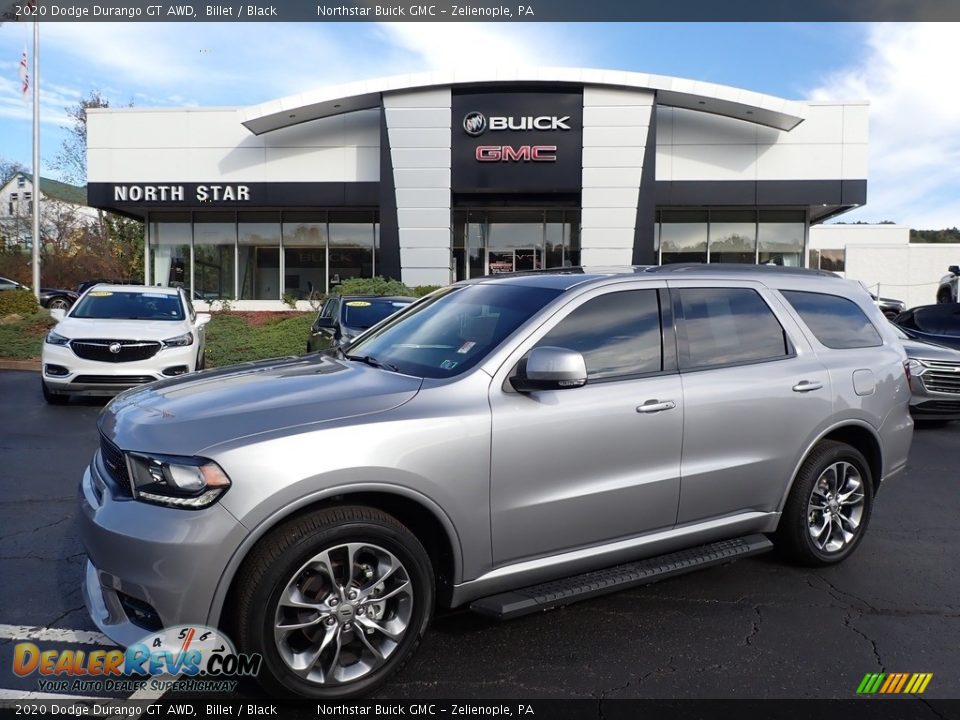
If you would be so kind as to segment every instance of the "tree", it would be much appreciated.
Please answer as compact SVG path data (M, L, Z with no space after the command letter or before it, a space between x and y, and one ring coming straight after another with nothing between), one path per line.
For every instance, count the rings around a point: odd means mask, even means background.
M110 104L108 99L103 95L99 89L95 89L73 106L64 108L71 119L71 125L63 127L70 133L62 143L61 147L52 165L65 181L81 186L85 185L87 181L87 110L91 108L108 108Z
M0 186L4 185L11 179L19 173L27 173L28 171L24 165L18 161L0 157Z

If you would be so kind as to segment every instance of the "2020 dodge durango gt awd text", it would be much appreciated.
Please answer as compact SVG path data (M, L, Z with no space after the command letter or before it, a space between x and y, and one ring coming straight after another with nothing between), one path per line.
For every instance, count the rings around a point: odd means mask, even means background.
M815 271L746 267L671 266L594 272L582 269L482 278L439 289L358 338L345 350L228 368L133 389L112 400L99 419L101 447L81 480L81 532L89 557L83 590L88 608L100 630L124 645L159 627L202 622L229 631L242 651L263 654L260 681L274 692L338 699L368 692L401 667L416 648L435 609L465 605L492 616L512 617L764 550L773 542L797 562L820 567L846 559L863 538L880 483L904 469L912 435L904 350L868 294L857 284Z

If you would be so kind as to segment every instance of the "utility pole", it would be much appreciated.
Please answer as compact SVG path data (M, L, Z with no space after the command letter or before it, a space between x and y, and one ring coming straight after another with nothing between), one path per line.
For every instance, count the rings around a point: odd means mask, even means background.
M40 277L40 145L39 66L39 22L33 21L33 85L32 89L33 105L33 156L32 160L33 170L32 207L32 285L34 294L39 303L41 282Z

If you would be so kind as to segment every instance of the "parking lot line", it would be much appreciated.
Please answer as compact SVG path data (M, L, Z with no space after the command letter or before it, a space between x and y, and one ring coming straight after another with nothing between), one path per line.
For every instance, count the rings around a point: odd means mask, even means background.
M117 645L106 636L98 632L73 630L58 628L48 628L19 625L0 624L0 639L47 641L83 644L91 644L112 646Z

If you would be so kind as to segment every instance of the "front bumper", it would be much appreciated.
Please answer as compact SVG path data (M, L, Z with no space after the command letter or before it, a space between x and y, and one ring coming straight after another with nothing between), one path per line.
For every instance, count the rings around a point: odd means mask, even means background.
M89 557L83 584L83 595L88 612L100 631L121 645L128 645L147 635L154 623L143 621L146 615L163 627L190 623L216 625L219 619L210 616L212 601L224 569L236 549L248 532L220 503L199 511L182 510L151 505L122 496L102 468L99 450L82 477L79 493L79 534ZM131 606L140 609L140 613L131 612Z
M911 389L910 412L913 417L923 419L955 420L960 419L960 393L939 392L930 390L924 383L922 377L913 376L911 380Z
M43 380L49 391L58 394L93 396L110 396L135 386L176 376L163 373L176 368L183 372L191 372L196 369L197 344L184 347L165 347L149 359L130 362L111 363L80 358L69 347L52 345L45 343L42 352ZM51 366L65 370L67 374L53 373Z

